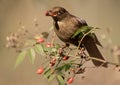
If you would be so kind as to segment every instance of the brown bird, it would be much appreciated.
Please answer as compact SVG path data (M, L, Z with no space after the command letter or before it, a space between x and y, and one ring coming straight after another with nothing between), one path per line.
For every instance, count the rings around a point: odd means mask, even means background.
M75 36L75 38L72 38L72 37L77 31L79 29L83 26L88 26L86 22L86 21L71 14L65 9L62 7L54 7L46 12L46 16L51 16L53 19L54 30L56 34L62 41L66 43L66 45L73 44L77 46L78 46L79 42L79 40L80 40L78 36ZM104 60L104 58L100 52L96 45L97 44L101 46L101 45L96 36L95 37L94 39L93 37L86 35L82 42L82 44L86 49L88 53L91 57L94 57L99 59ZM107 66L106 62L105 65L103 62L95 60L92 60L95 66L99 66L101 65L105 67L107 67Z

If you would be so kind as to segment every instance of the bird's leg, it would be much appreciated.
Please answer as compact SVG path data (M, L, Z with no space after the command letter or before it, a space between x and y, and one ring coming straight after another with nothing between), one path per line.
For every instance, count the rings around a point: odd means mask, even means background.
M80 52L81 54L81 58L85 59L86 61L90 60L89 57L85 52L85 48L81 48Z
M80 56L80 63L82 64L87 61L90 60L88 56L85 52L86 49L85 48L84 44L81 44L79 48L79 51L77 51L76 55Z
M62 46L59 50L59 54L61 54L65 48L71 46L67 43L64 43L66 44Z
M82 56L85 50L85 49L84 45L80 45L78 49L79 51L76 52L76 57L78 55Z

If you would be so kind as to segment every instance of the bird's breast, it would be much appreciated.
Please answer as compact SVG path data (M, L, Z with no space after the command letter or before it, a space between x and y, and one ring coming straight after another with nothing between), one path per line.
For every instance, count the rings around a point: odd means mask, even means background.
M57 26L55 25L54 31L55 31L57 35L61 40L65 42L69 42L70 39L73 35L77 29L73 23L69 22L57 22Z

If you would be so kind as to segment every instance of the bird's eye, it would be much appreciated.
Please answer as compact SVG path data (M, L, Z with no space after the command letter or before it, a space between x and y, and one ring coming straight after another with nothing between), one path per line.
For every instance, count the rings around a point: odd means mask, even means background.
M61 13L58 11L53 12L58 15Z
M57 12L58 15L62 13L58 12Z
M57 11L53 13L55 17L56 16L59 16L61 13Z

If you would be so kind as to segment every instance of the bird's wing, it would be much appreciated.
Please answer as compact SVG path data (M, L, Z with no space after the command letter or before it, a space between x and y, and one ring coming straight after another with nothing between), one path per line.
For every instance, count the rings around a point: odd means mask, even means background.
M81 26L88 26L89 27L84 19L76 17L76 19ZM102 47L102 46L98 39L97 38L97 37L94 33L94 40L96 44Z
M76 17L76 19L81 26L82 26L86 25L87 27L87 24L85 20L81 18Z

